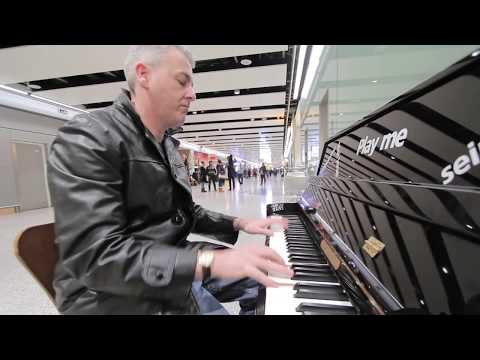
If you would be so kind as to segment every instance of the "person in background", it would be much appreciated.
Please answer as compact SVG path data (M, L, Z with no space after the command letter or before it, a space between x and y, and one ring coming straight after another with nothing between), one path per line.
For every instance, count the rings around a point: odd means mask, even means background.
M193 186L197 186L200 181L199 175L199 171L198 167L194 167L194 170L192 176L192 184Z
M184 153L182 153L182 157L184 165L186 169L188 177L190 184L192 184L193 183L191 174L190 169L189 163L188 162L188 158L186 154Z
M267 171L264 163L262 163L262 165L259 170L260 177L261 181L261 185L264 185L266 181L266 173Z
M200 168L200 176L201 188L201 192L206 192L205 185L206 187L207 179L207 169L205 168L205 164L202 160Z
M240 170L238 173L238 180L240 185L243 185L244 173L244 172Z
M228 172L229 190L230 192L232 189L232 183L233 185L233 190L235 190L235 170L234 166L233 159L232 155L229 155L227 159L228 159L228 167L227 165Z
M215 166L214 166L212 161L209 161L209 165L207 168L208 181L208 185L209 193L211 190L211 184L213 183L214 190L217 191L216 185L217 177L217 171Z
M226 178L226 172L225 168L220 159L218 159L218 163L216 167L218 179L219 187L219 192L224 192L224 185Z

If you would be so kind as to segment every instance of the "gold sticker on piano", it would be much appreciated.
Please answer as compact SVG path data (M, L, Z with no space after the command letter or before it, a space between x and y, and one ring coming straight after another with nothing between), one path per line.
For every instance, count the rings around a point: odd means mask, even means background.
M380 251L381 251L385 248L385 244L383 243L379 240L372 236L367 241L371 244Z
M368 240L366 240L364 245L362 247L363 250L372 258L379 254L385 247L385 246L382 242L375 238L375 237L371 236Z
M372 245L366 242L365 243L362 247L363 250L372 258L376 256L378 252Z

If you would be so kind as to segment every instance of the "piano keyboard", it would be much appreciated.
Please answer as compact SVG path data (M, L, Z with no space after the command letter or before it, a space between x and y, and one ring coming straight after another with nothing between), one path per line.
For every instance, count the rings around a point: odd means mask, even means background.
M325 256L315 247L300 218L296 215L282 215L288 219L289 225L286 231L275 232L269 241L269 247L275 250L294 271L294 275L291 279L279 278L272 274L268 274L283 286L276 288L267 288L265 300L265 315L340 315L357 314L326 260Z

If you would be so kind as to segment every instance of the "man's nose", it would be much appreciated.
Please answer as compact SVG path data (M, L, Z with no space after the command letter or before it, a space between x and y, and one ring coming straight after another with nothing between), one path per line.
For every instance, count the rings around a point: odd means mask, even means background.
M196 99L196 95L194 90L192 86L190 86L187 94L187 98L191 101L195 101Z

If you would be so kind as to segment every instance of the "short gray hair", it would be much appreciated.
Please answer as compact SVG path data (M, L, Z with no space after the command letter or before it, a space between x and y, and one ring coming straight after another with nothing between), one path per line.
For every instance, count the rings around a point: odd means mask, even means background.
M136 79L135 66L140 60L150 65L156 65L161 58L167 53L170 48L175 48L183 53L194 68L194 60L189 50L184 45L134 45L129 47L126 59L124 65L124 72L130 91L134 93Z

